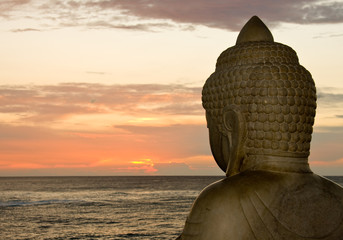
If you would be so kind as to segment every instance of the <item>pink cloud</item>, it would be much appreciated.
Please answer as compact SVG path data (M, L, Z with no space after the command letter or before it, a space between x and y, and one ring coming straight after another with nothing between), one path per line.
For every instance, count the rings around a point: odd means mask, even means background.
M189 87L182 85L145 84L137 85L116 85L82 84L70 83L65 84L46 86L0 86L0 96L2 104L0 107L0 113L7 113L20 114L20 119L23 121L35 122L50 121L67 118L74 115L91 114L119 113L129 115L141 115L142 113L152 115L199 115L203 113L200 100L201 89Z

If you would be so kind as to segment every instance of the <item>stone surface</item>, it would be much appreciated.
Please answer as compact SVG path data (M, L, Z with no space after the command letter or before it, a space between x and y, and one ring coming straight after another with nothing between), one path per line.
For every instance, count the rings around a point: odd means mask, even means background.
M288 46L275 42L269 30L259 18L254 16L247 23L240 32L235 46L228 48L219 56L215 71L207 80L203 89L203 107L205 108L212 153L217 164L226 174L226 178L205 188L194 202L182 233L178 239L217 240L266 240L273 239L312 240L316 239L335 240L343 239L343 188L327 179L312 173L308 163L308 159L316 107L316 88L310 73L300 65L295 51Z

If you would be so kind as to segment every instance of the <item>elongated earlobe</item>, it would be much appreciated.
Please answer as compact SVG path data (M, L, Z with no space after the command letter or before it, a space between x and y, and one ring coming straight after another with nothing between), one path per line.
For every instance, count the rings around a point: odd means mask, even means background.
M223 121L224 132L231 133L227 135L228 143L227 143L229 148L228 155L228 165L226 171L226 176L231 176L239 173L241 165L245 155L244 146L246 138L247 129L246 128L246 122L244 117L239 109L236 106L230 105L224 108Z

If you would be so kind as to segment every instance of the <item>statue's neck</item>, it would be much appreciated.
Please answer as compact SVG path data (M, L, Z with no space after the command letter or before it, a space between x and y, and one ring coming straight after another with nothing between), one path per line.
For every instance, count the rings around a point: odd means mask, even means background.
M312 173L309 166L307 157L302 158L290 157L275 156L265 155L250 155L244 160L240 170L242 172L248 170L263 170L268 171L287 172L308 173Z

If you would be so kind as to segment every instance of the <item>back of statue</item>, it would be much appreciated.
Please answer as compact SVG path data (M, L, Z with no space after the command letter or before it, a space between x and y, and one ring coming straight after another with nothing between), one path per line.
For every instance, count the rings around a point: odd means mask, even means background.
M182 233L178 239L215 240L267 240L271 239L294 240L343 240L343 187L313 173L309 168L308 159L316 107L316 89L310 73L300 65L295 51L286 45L274 42L273 37L269 30L259 18L254 16L247 23L240 32L235 46L228 48L219 56L215 71L207 80L203 89L203 105L206 111L206 117L212 153L217 164L226 174L226 178L209 186L203 190L194 203Z

